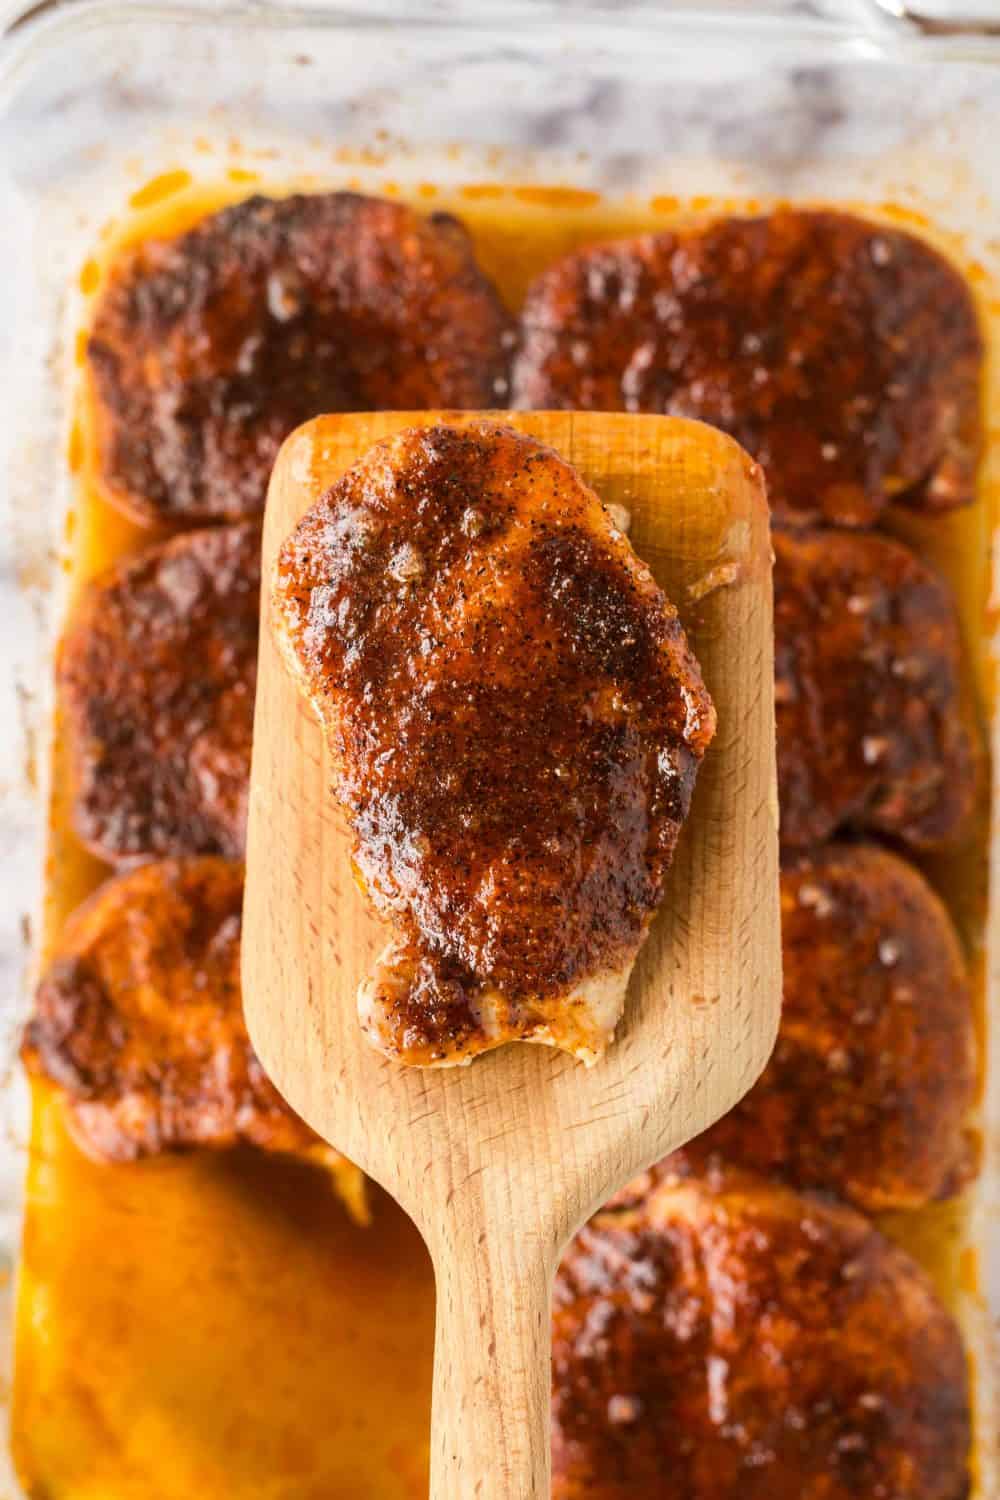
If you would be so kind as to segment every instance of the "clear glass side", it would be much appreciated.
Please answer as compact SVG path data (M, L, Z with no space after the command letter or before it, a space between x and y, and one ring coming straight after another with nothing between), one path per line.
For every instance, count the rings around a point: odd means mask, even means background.
M157 173L180 170L209 181L235 166L278 180L370 186L477 183L558 184L639 201L841 200L879 212L892 203L946 229L990 287L1000 289L1000 184L990 166L1000 125L1000 49L976 37L934 41L876 16L868 0L832 18L795 9L790 20L773 5L757 17L682 5L666 17L637 6L627 25L604 6L589 7L568 28L564 12L547 3L518 5L516 28L490 4L469 24L428 5L424 19L380 5L363 19L323 6L77 2L16 30L0 55L0 211L7 229L7 274L0 286L0 390L9 418L0 428L0 590L7 626L0 639L0 689L7 732L0 743L0 974L5 1060L12 1058L41 886L51 638L60 607L60 546L69 493L65 457L79 271L106 219ZM990 1275L994 1317L1000 1310L1000 1026L990 1032L987 1166L969 1229ZM26 1140L23 1087L10 1066L0 1151L0 1255L13 1265ZM985 1396L989 1385L988 1321L972 1299L966 1310ZM994 843L992 932L1000 938L1000 852ZM963 602L969 636L988 628L972 599ZM998 994L998 942L993 940L990 994ZM986 480L995 485L1000 456L993 455ZM3 1475L0 1493L14 1493L12 1477ZM987 1467L981 1494L995 1493Z

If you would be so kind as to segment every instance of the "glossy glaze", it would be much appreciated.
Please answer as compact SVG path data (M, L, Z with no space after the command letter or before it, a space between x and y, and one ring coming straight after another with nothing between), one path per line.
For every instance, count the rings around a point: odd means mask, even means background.
M775 686L782 843L794 849L819 843L846 826L876 830L920 849L952 844L965 834L977 800L981 750L961 681L962 648L957 613L948 585L907 547L886 537L831 531L779 532L775 531Z
M188 522L262 511L267 480L281 440L301 422L325 410L476 408L505 404L509 322L494 288L477 267L469 238L458 221L444 215L425 217L402 205L346 192L273 199L256 197L211 216L179 239L142 243L116 267L96 312L87 350L97 389L104 481L113 499L140 518Z
M774 511L780 518L868 526L896 496L919 508L938 510L971 501L980 442L979 388L983 351L974 305L959 273L918 238L842 214L787 210L756 219L727 218L703 228L586 248L543 272L528 293L522 317L522 348L515 366L513 404L519 407L665 412L702 418L730 432L765 467Z
M782 873L783 1011L778 1043L763 1076L740 1105L688 1149L689 1157L702 1161L719 1156L802 1186L827 1190L871 1212L912 1207L959 1192L975 1169L975 1145L969 1133L977 1084L974 1008L963 954L947 911L917 870L876 845L833 845L794 860Z
M737 1500L964 1500L969 1418L965 1357L957 1328L914 1262L890 1245L866 1219L849 1209L808 1199L731 1169L704 1180L685 1176L684 1158L676 1158L673 1174L635 1206L603 1211L577 1236L558 1273L554 1299L553 1500Z
M87 585L59 647L57 670L73 784L73 821L81 841L110 863L171 854L216 853L237 857L243 853L256 669L260 585L259 530L255 522L191 533L152 547L116 565Z
M714 732L714 711L675 611L594 494L567 463L535 439L487 421L470 428L438 427L407 430L365 454L299 525L280 553L274 587L275 621L286 655L323 722L335 765L335 787L356 836L355 857L368 896L396 928L397 944L383 956L370 999L369 1030L383 1049L414 1063L456 1061L508 1039L538 1037L595 1056L607 1041L607 1026L592 1032L589 993L628 971L657 905L701 757Z
M221 1149L244 1143L321 1160L331 1154L284 1103L264 1073L248 1040L242 1012L239 961L244 869L235 861L205 857L151 863L106 882L75 914L38 987L34 1015L26 1030L21 1053L29 1071L54 1083L65 1093L68 1120L78 1145L99 1160L119 1162L195 1147Z

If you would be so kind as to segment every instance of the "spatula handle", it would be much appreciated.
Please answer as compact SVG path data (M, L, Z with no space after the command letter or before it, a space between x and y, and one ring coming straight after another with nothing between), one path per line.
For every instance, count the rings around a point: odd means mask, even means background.
M431 1500L550 1500L550 1308L553 1262L537 1244L512 1243L511 1226L492 1222L490 1234L470 1223L435 1246L437 1301L432 1423ZM507 1229L506 1243L496 1232Z

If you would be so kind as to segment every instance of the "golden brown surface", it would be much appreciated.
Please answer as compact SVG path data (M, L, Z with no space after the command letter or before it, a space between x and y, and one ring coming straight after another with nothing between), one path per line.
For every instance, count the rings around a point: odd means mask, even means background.
M127 558L93 581L78 599L58 653L58 683L74 783L74 823L80 839L111 864L149 855L212 853L239 856L243 852L257 654L260 579L259 528L253 522L190 533Z
M79 1146L97 1159L119 1162L191 1147L228 1148L242 1142L275 1151L323 1157L327 1149L288 1108L265 1076L249 1044L242 1013L239 962L243 885L242 865L218 857L152 863L107 881L68 923L63 940L39 985L33 1016L26 1029L21 1055L30 1071L54 1082L65 1094L69 1125Z
M696 769L714 728L714 712L675 612L595 495L568 464L536 440L487 421L470 426L409 429L371 449L305 517L281 550L274 583L275 624L289 663L322 719L334 760L337 791L356 835L355 858L367 893L398 934L361 996L362 1017L377 1046L415 1063L458 1061L512 1038L547 1040L591 1056L603 1049L610 1027L590 1024L612 990L616 1019L629 969L662 893L664 876L690 800Z
M855 1211L821 1203L732 1170L708 1177L669 1177L635 1206L601 1212L574 1240L557 1276L554 1307L554 1500L875 1500L964 1500L968 1484L969 1410L965 1359L958 1331L918 1267Z
M829 1190L871 1212L912 1207L959 1191L975 1167L969 1127L977 1077L973 1003L962 953L948 913L923 877L912 867L877 846L832 845L794 862L782 875L784 998L781 1029L775 1051L761 1079L739 1106L687 1149L698 1161L718 1156L807 1187Z
M87 352L98 398L96 416L103 480L114 500L141 519L187 521L247 516L262 511L268 477L280 443L299 423L320 412L379 409L474 408L505 405L510 323L495 290L476 264L469 237L459 221L446 215L421 216L405 205L344 192L279 198L257 197L217 212L177 239L145 242L123 256L97 308Z
M813 846L845 827L866 828L896 837L917 848L932 848L955 840L964 830L976 803L979 765L977 738L961 693L961 642L954 602L946 583L903 544L882 537L831 531L785 532L775 532L775 654L779 792L782 843L788 847Z
M869 526L891 497L932 511L971 501L980 442L979 386L983 349L973 301L959 273L921 240L841 213L782 210L758 219L727 218L699 229L586 247L543 272L528 293L522 317L522 347L514 367L513 404L518 408L650 411L697 417L729 431L765 467L774 511L781 518Z

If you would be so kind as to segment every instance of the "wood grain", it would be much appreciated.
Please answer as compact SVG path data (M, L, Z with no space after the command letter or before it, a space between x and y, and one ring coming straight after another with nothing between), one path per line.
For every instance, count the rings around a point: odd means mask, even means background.
M637 963L617 1041L592 1071L548 1048L515 1044L457 1070L408 1070L380 1055L363 1039L356 1017L356 991L387 936L351 877L351 837L333 800L321 729L286 672L270 633L265 581L250 804L243 952L244 996L251 1037L270 1076L309 1123L391 1192L416 1221L431 1248L438 1279L432 1482L434 1500L539 1500L549 1494L548 1385L550 1287L559 1252L571 1234L621 1183L717 1119L753 1084L772 1048L781 1002L769 525L760 473L734 441L701 424L665 417L561 413L495 414L556 448L603 497L631 512L631 539L681 613L718 711L719 731L705 760L660 911ZM320 417L288 438L274 470L264 526L264 579L269 579L278 549L299 518L372 443L407 426L478 420L458 412Z

